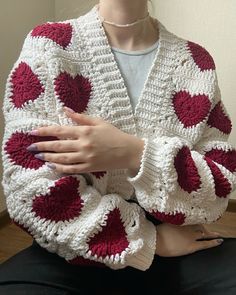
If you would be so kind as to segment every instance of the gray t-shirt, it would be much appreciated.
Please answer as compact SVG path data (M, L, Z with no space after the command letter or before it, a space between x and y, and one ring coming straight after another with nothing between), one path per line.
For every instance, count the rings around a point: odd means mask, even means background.
M147 77L149 71L152 64L159 44L159 39L153 45L143 50L129 51L112 47L111 48L116 60L122 75L124 79L131 102L132 107L134 111L139 99L142 90ZM135 200L135 191L131 197Z
M158 47L159 39L153 45L143 50L129 51L113 47L111 49L114 55L120 70L123 77L131 100L131 104L134 111L137 104L146 79L151 66L155 56Z

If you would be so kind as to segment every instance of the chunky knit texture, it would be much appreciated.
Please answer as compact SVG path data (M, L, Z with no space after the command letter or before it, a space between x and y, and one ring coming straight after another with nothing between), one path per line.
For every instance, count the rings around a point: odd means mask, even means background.
M227 141L232 127L230 118L221 99L214 60L208 51L200 45L182 38L170 32L156 18L156 24L159 31L159 46L138 103L133 112L124 82L114 57L95 5L88 13L77 18L59 22L47 22L31 30L25 39L22 50L8 77L3 107L5 126L2 150L2 157L4 169L2 183L10 216L15 223L29 233L42 247L65 258L69 263L81 265L94 265L119 269L129 266L142 270L149 269L154 256L156 244L156 232L154 224L146 218L146 212L156 219L178 225L202 223L211 223L219 219L227 208L228 200L236 185L236 150ZM125 132L143 138L145 142L139 171L133 178L127 169L75 174L62 174L47 167L44 161L36 158L26 148L34 142L59 139L55 137L32 136L28 132L40 126L53 125L76 125L63 111L63 106L67 106L80 113L101 117ZM132 202L134 191L136 201Z

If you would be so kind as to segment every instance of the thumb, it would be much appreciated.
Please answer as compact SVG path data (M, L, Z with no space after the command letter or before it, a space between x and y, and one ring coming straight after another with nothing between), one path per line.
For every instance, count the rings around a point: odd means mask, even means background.
M86 114L78 113L77 113L73 110L67 107L65 107L63 108L67 116L71 118L74 121L80 124L81 125L99 125L97 124L101 123L101 119L97 117L93 117Z

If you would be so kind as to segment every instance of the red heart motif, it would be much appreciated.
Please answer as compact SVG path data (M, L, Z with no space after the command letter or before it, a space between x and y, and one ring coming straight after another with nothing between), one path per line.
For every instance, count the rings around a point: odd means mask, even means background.
M64 48L62 49L64 49L70 44L72 36L72 26L68 23L44 23L46 24L39 25L32 30L31 35L33 37L44 37L48 38L52 40Z
M114 255L119 254L126 249L129 245L126 235L125 229L121 220L120 212L118 208L116 208L108 214L105 227L103 227L102 231L98 233L90 239L89 243L89 250L91 250L93 256L96 255L104 258L108 255Z
M22 61L14 71L11 76L12 90L12 94L10 98L15 107L20 108L27 102L29 101L33 101L39 97L44 91L44 89L40 82L39 78L37 76L32 70L29 65Z
M230 193L232 188L228 180L222 173L218 167L210 158L206 157L204 157L210 169L213 176L214 181L215 185L215 193L218 197L222 198L226 198Z
M36 215L47 220L56 221L54 222L69 220L79 216L83 207L83 202L78 191L79 184L79 180L74 177L70 176L66 176L56 181L55 186L51 187L49 193L45 195L41 195L34 198L33 202L32 211L36 213Z
M199 189L201 184L200 175L198 174L198 170L194 161L191 155L191 152L188 146L183 146L178 152L174 160L174 165L178 176L177 180L181 188L189 193L190 193Z
M205 155L208 159L209 158L215 162L222 165L223 166L231 172L233 173L236 172L236 151L234 148L231 150L225 151L221 149L213 148L212 149L206 152Z
M189 41L188 41L187 45L191 53L193 59L196 64L200 69L201 71L210 70L214 70L215 68L215 64L213 59L209 52L203 47L200 45L196 43Z
M66 106L72 109L76 112L81 113L85 111L87 107L90 97L90 95L92 87L90 82L88 78L86 78L79 74L74 77L75 78L71 77L69 73L63 72L57 77L54 83L56 93L61 101L63 102L64 106Z
M185 219L186 218L184 214L180 212L172 213L168 213L156 211L151 211L153 212L149 213L157 219L163 222L169 223L177 225L180 225L184 223Z
M9 158L14 165L18 165L27 169L34 169L34 170L38 169L44 165L45 165L45 161L38 159L34 157L35 152L29 151L26 148L30 145L37 142L44 141L58 140L58 138L53 136L35 136L27 134L27 133L15 131L11 136L6 142L4 149L6 152Z
M196 95L191 96L187 91L180 91L175 94L173 98L173 104L175 112L178 118L183 124L185 128L195 126L206 118L209 112L211 105L210 101L207 95L202 94Z
M218 129L222 132L226 134L230 134L232 129L232 124L230 119L227 114L225 114L223 110L222 101L220 100L215 106L212 110L209 116L207 123L209 126L214 127Z

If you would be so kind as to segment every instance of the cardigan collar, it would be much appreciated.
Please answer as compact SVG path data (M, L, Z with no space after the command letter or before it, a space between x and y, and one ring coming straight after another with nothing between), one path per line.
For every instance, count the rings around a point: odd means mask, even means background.
M102 115L112 124L129 134L138 135L143 132L150 130L157 125L161 127L166 127L164 122L157 117L161 113L167 113L170 106L171 86L171 75L174 69L176 58L176 54L178 42L178 37L167 30L163 24L155 18L157 31L159 28L159 45L145 82L137 104L133 112L130 98L124 80L113 53L99 15L98 10L98 3L90 11L80 17L75 24L77 30L79 30L86 48L86 52L89 52L94 73L93 77L102 87L101 96L97 102L100 106Z

